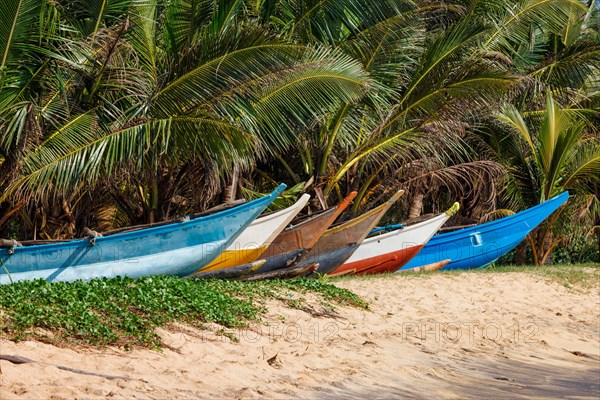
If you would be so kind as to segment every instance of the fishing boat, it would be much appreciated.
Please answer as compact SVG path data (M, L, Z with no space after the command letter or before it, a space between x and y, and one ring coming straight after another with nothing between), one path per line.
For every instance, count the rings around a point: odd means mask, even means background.
M336 206L330 208L295 225L288 227L275 238L271 244L263 254L266 262L257 272L263 273L287 267L301 254L310 250L317 242L323 234L352 201L358 192L352 192Z
M180 221L168 224L103 236L91 231L90 237L63 242L23 246L19 246L17 241L2 240L3 244L8 247L0 248L0 285L16 281L42 278L51 281L71 281L80 279L85 280L102 277L126 276L134 278L145 276L162 274L180 276L186 276L212 261L240 235L242 231L256 219L286 187L283 183L275 191L261 198L214 214Z
M403 270L431 264L447 259L452 260L441 270L467 269L480 268L487 266L517 246L535 228L544 220L566 202L569 196L567 192L563 192L555 197L524 211L490 222L446 233L435 235L411 261L400 269Z
M295 265L303 265L315 263L320 263L317 272L321 274L328 274L340 267L344 262L350 258L370 232L388 210L402 195L404 191L400 190L391 197L388 201L373 209L361 215L338 226L328 229L309 252L301 256Z
M304 194L291 206L287 208L258 218L254 221L235 239L233 243L214 260L206 266L195 272L202 273L239 266L256 260L295 217L304 207L310 199L310 195Z
M347 261L330 275L334 276L347 273L351 271L355 274L370 274L390 272L394 272L400 268L416 255L445 222L459 210L459 203L455 203L452 207L445 212L419 223L408 226L403 226L398 229L389 232L366 238Z

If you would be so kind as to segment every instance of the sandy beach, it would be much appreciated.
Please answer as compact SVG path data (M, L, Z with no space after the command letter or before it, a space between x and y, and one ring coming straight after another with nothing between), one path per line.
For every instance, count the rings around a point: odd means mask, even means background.
M0 399L4 399L135 398L151 399L224 397L231 398L390 398L474 398L484 396L519 398L531 397L596 398L600 395L600 293L599 276L597 270L590 272L590 279L597 282L590 288L567 287L546 277L524 272L431 274L424 276L395 275L365 279L355 278L332 281L336 285L351 290L370 303L370 310L338 306L334 309L308 296L305 310L287 308L274 301L262 322L247 329L230 331L226 336L216 334L220 327L210 326L204 331L176 325L160 331L165 343L163 350L83 349L63 348L32 341L16 343L4 339L0 340L0 353L34 359L36 363L16 364L0 360ZM56 365L112 376L108 378L71 372Z

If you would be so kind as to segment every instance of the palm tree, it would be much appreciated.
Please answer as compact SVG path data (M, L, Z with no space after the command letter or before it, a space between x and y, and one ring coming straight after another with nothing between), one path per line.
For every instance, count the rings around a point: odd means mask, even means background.
M535 264L548 261L553 249L577 231L587 230L598 221L598 193L594 177L600 175L598 164L598 138L600 79L600 58L599 11L595 0L586 7L580 2L563 8L567 19L549 32L540 32L526 40L510 40L514 54L512 68L524 77L522 85L509 96L499 117L500 127L494 117L474 132L485 141L485 146L474 145L488 153L488 157L504 165L509 175L501 194L502 203L511 210L521 210L536 204L564 190L571 190L575 195L561 213L557 213L549 224L530 237ZM524 247L520 246L520 260L524 261Z
M9 201L8 214L20 204L45 198L64 198L68 204L101 180L122 171L133 177L150 208L149 221L156 220L161 188L161 179L178 173L184 165L201 163L208 166L205 170L224 175L236 164L248 166L271 147L289 138L288 125L307 124L323 111L353 99L368 87L369 79L358 63L345 54L319 46L310 47L289 41L244 18L240 1L217 2L141 0L131 1L82 0L74 2L57 2L45 0L3 1L0 11L0 49L2 56L0 83L0 150L2 157L0 168L18 172L2 175L0 203Z
M384 1L375 2L377 10L361 24L353 24L362 9L354 2L312 1L304 2L280 1L282 11L276 18L290 35L304 41L330 44L359 60L376 83L357 101L348 102L324 118L310 129L302 132L300 141L284 154L276 155L279 163L295 181L314 181L317 194L324 204L330 196L338 198L350 190L358 190L359 194L353 207L354 212L378 200L381 194L399 184L414 185L414 208L419 214L425 193L434 194L433 183L445 185L460 197L460 187L481 178L493 184L499 168L497 164L486 160L470 145L470 136L485 115L493 114L510 94L529 78L511 60L529 47L533 26L536 39L558 33L572 17L584 15L588 8L575 0L555 0L542 2L526 1L459 2L442 4L398 2L392 8ZM337 17L341 4L350 4L351 13ZM470 200L482 200L484 195L474 190ZM493 191L485 194L492 206L495 198ZM471 185L480 190L494 185ZM408 171L421 177L407 176Z
M564 239L565 235L573 233L574 227L583 225L584 229L589 229L589 225L577 223L586 210L597 210L599 199L597 189L600 178L600 137L594 125L589 121L561 107L553 98L549 91L546 98L546 107L542 116L536 115L529 118L509 104L498 117L502 124L491 131L488 141L497 158L505 167L508 174L503 193L508 204L513 205L514 209L523 209L540 203L566 190L570 192L572 197L567 206L563 207L529 237L535 265L542 265L546 263L552 252Z

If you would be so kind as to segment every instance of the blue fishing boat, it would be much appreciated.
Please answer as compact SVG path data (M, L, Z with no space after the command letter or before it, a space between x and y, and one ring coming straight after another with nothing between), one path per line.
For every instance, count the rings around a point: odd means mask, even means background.
M567 191L557 196L529 209L494 221L447 233L440 234L433 236L418 254L408 263L399 270L405 270L435 263L449 259L449 263L444 266L442 270L482 268L494 262L500 257L516 247L529 233L551 214L567 201L569 196Z
M134 278L145 276L162 274L178 276L187 276L212 261L237 238L246 227L259 216L286 187L283 183L274 191L268 195L250 202L213 214L183 221L105 236L98 236L55 243L26 246L18 246L16 242L14 247L0 249L0 284L5 284L15 281L43 278L49 281L71 281L80 279L85 280L102 277L126 276Z

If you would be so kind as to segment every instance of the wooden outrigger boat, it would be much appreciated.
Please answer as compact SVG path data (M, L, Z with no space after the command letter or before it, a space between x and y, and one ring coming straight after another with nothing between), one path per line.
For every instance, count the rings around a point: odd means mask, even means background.
M0 284L5 284L15 281L43 278L49 281L71 281L81 279L86 280L102 277L126 276L134 278L145 276L162 274L180 276L186 276L212 261L222 250L230 245L252 221L256 219L287 186L283 184L270 194L259 199L210 215L178 222L106 236L95 234L88 238L55 243L19 247L18 242L2 240L4 244L9 244L9 248L0 248Z
M310 195L304 193L296 203L287 208L258 218L249 225L229 246L226 250L221 253L218 257L205 267L195 272L202 273L239 266L254 261L265 252L267 248L304 207L310 199Z
M264 273L285 268L291 265L296 258L301 254L311 249L327 229L347 207L357 194L357 192L351 192L345 199L336 206L330 208L299 223L287 228L276 238L262 255L266 261L264 265L260 267L257 273Z
M333 272L331 276L346 274L350 271L355 274L372 274L390 272L394 272L400 268L416 255L445 222L459 210L459 203L455 203L452 207L445 212L419 223L397 229L393 231L366 238L347 261Z
M315 263L319 263L318 273L323 274L328 274L340 267L345 261L349 259L367 236L371 230L379 221L388 210L402 195L405 192L401 190L396 193L385 203L361 215L338 226L332 228L326 231L311 250L306 254L301 256L296 263L296 265L303 265Z
M482 268L494 262L500 257L516 247L526 236L544 220L566 202L569 196L566 191L543 203L518 213L494 221L447 233L435 235L414 258L400 270L413 268L435 263L447 259L452 260L441 270Z

